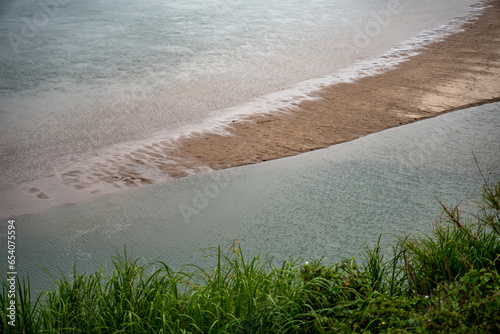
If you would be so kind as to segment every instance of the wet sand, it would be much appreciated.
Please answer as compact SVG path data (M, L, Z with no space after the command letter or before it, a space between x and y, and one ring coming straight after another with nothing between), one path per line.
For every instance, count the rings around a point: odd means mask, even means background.
M147 145L124 143L110 149L114 155L104 154L88 161L84 161L57 172L54 176L21 184L15 189L0 191L0 216L37 212L51 206L88 200L96 194L106 193L207 171L251 164L298 154L353 140L366 135L459 109L491 102L500 101L500 1L488 2L491 7L483 11L478 18L464 25L462 31L448 36L444 40L427 45L408 60L380 74L362 78L350 83L341 83L326 87L312 95L314 99L301 102L286 110L278 110L274 113L250 116L236 119L220 134L212 132L197 133L171 140L153 142Z
M194 168L198 165L218 169L254 163L294 155L348 141L376 132L459 109L500 100L500 1L489 2L492 7L485 10L478 19L463 26L464 31L456 33L439 42L428 45L417 55L393 69L379 75L363 78L351 83L342 83L325 88L313 95L318 101L305 101L285 113L250 117L234 123L229 130L230 136L214 134L201 134L195 137L179 140L176 155L192 162L185 167ZM165 166L165 172L179 177L177 168L171 170Z
M500 1L489 2L490 7L483 11L479 17L464 25L463 30L424 47L406 61L380 74L362 78L350 83L341 83L326 87L312 95L313 99L297 103L291 108L268 113L237 118L220 133L212 132L191 133L174 140L157 140L135 149L117 147L116 151L126 150L128 153L82 163L62 172L59 177L65 185L89 192L108 192L110 188L125 188L154 183L167 177L176 178L211 170L215 170L267 161L327 147L400 125L435 116L442 113L500 100Z

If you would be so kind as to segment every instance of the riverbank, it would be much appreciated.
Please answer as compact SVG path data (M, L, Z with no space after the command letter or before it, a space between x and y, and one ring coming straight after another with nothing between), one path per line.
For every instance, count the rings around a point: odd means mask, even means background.
M333 264L323 260L288 259L275 267L269 257L245 255L238 239L226 253L220 246L211 249L211 266L204 268L187 266L177 271L161 260L151 263L130 257L127 251L113 258L113 271L110 276L99 270L92 274L82 272L75 261L73 274L59 276L56 288L37 295L30 290L30 281L18 280L13 276L1 282L0 306L7 312L0 312L0 331L7 333L79 331L89 333L129 330L136 333L164 332L235 333L243 332L276 333L370 332L381 333L400 331L411 333L434 332L497 332L500 320L499 261L500 238L499 227L500 182L483 185L481 200L474 210L474 220L461 219L457 208L442 205L444 216L431 232L418 236L413 235L399 236L394 246L385 252L379 241L374 248L366 248L361 262L352 258Z

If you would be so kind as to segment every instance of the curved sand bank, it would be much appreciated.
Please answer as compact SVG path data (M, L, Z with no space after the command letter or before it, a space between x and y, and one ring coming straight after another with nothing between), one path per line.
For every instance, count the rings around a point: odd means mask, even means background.
M185 166L191 169L198 165L219 169L269 160L313 150L352 140L368 134L462 108L500 100L500 0L488 3L492 6L485 10L478 19L463 26L464 30L423 48L420 53L383 74L362 78L352 83L341 83L326 88L313 95L320 100L301 102L295 109L274 115L253 116L237 122L228 130L232 135L203 134L193 138L188 138L178 141L179 150L173 154L191 162ZM178 169L165 167L165 171L175 176Z
M73 166L51 177L22 184L18 188L1 192L0 212L2 216L36 212L51 206L90 199L96 193L104 193L155 182L170 177L182 177L194 173L243 165L294 155L355 139L368 134L462 108L500 100L500 1L489 2L490 7L482 12L478 19L464 25L462 31L449 36L445 40L427 45L407 61L384 73L359 79L351 83L341 83L326 87L312 95L315 99L299 103L292 109L278 111L274 114L256 115L237 120L226 128L226 134L202 133L172 141L160 142L145 146L130 144L135 152L120 155L120 159L103 158Z

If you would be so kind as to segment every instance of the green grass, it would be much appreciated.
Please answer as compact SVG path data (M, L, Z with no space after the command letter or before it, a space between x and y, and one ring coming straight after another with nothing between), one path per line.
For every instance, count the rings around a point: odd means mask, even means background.
M212 249L217 265L209 270L193 266L174 271L164 263L143 264L124 253L113 257L114 271L109 277L99 271L91 275L75 275L70 279L62 277L53 291L48 291L33 299L28 280L17 280L16 328L8 325L8 284L3 282L0 298L0 332L5 333L305 333L403 332L414 333L456 332L461 333L500 332L500 222L500 182L485 186L477 213L473 218L463 219L458 206L450 209L443 205L444 217L428 235L406 236L398 239L390 254L383 254L379 242L375 248L365 250L363 262L358 263L353 258L331 265L318 260L305 264L290 259L277 267L261 257L246 258L238 241L232 248L224 252L220 248Z

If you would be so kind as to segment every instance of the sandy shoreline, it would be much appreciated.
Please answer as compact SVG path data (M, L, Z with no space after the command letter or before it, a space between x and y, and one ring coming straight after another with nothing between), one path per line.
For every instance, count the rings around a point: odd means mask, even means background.
M416 56L383 74L362 78L353 83L342 83L325 88L314 95L320 101L305 101L297 105L296 109L280 114L249 117L245 120L234 123L229 131L232 135L203 134L197 137L180 140L177 155L193 163L185 167L194 168L196 164L216 169L238 166L294 155L355 139L365 135L458 109L500 100L500 1L489 2L492 7L485 10L477 20L463 26L464 30L448 37L443 41L428 45ZM164 171L174 176L180 176L177 168L171 169L165 167Z
M161 174L176 178L211 170L216 170L267 161L327 147L417 120L432 117L441 113L500 100L500 1L492 1L477 19L463 26L463 31L450 35L442 41L429 44L408 60L381 74L365 77L350 83L340 83L325 88L312 95L315 100L299 102L291 109L278 111L272 114L254 115L236 119L226 129L225 133L206 132L191 134L173 141L153 143L120 158L84 165L82 169L69 170L61 173L60 178L64 184L91 192L107 192L103 185L124 188L157 182L157 178L148 175Z
M202 133L166 142L160 142L138 148L133 152L117 159L104 158L60 171L57 175L20 185L15 189L0 191L0 212L2 216L37 212L56 205L80 202L94 198L94 194L111 192L145 184L150 184L166 178L177 178L201 172L257 163L289 156L327 147L387 129L455 110L500 100L500 0L487 3L492 7L485 9L478 19L464 25L462 31L449 36L442 41L430 44L419 50L419 54L391 69L377 75L365 77L350 83L341 83L326 87L313 94L314 100L300 102L291 109L279 111L273 114L256 115L237 120L226 128L226 134ZM149 176L158 174L158 180Z

